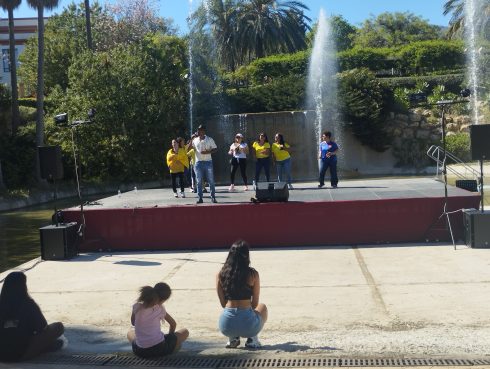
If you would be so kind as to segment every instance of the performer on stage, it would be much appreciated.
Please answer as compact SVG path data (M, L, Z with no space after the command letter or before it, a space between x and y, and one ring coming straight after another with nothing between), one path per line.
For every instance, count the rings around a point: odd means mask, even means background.
M319 183L318 187L321 188L324 186L324 178L327 170L330 168L330 179L332 188L337 188L338 183L337 170L337 158L338 146L335 142L331 140L331 132L325 131L322 135L322 141L319 146L319 150L320 168Z
M260 173L263 167L265 173L266 179L269 183L270 179L270 149L271 147L267 135L263 132L259 134L258 140L253 143L253 147L256 159L255 176L255 183L259 182Z
M211 196L212 203L217 203L215 195L215 186L213 168L212 158L211 154L217 151L217 146L212 138L206 135L206 129L204 125L200 125L198 128L198 137L193 138L192 145L195 151L195 169L197 180L198 194L199 198L197 204L203 203L203 197L204 177L206 177L210 186Z
M191 145L191 142L186 143L184 139L181 137L179 137L176 139L179 145L179 153L180 151L182 156L184 167L184 178L185 182L189 188L191 188L192 191L192 184L189 158L187 154L189 150L189 146Z
M179 147L179 143L174 139L172 142L172 147L167 153L166 160L170 171L172 182L172 187L175 199L179 197L176 184L177 179L179 179L181 197L185 199L184 184L184 176L185 162L188 162L187 155L184 150Z
M247 157L249 150L247 143L243 141L244 136L240 133L237 133L234 142L230 145L229 153L232 157L231 162L231 184L229 188L230 192L234 191L235 187L234 185L236 172L239 166L244 185L244 191L248 190L247 176L246 171L247 161Z
M282 180L287 179L289 189L293 189L292 183L291 172L291 159L289 151L290 149L290 145L284 141L284 136L280 133L276 133L275 137L275 141L272 145L272 151L275 160L277 172L277 177L279 182L284 181Z

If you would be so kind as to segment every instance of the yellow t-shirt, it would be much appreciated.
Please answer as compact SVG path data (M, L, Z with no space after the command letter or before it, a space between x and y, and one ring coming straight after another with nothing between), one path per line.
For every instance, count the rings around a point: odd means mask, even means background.
M188 159L190 160L190 164L194 165L195 161L195 151L196 150L192 149L187 152Z
M256 158L265 158L269 157L269 154L262 154L261 151L268 149L270 149L271 146L270 145L268 142L264 142L263 146L262 144L261 146L260 143L256 141L257 142L254 142L252 146L255 151L255 154Z
M279 144L275 143L273 143L272 146L272 151L274 155L276 161L282 161L287 159L290 158L290 155L288 151L282 150L280 149ZM284 146L285 148L289 148L290 146L289 144L285 143Z
M167 154L166 159L168 167L169 167L170 173L179 173L184 172L184 165L180 160L180 153L176 153L171 149L170 149Z
M187 155L186 150L183 148L179 148L178 153L178 157L180 162L186 167L184 168L189 168L189 159Z

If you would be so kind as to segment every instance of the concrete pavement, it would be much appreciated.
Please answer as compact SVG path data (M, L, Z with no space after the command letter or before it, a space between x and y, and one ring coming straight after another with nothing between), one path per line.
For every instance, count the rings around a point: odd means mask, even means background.
M312 356L385 358L398 357L420 358L437 357L490 359L490 249L470 249L461 244L455 250L448 244L405 244L401 245L387 245L274 249L252 249L251 260L261 277L261 299L269 308L269 319L260 337L264 348L256 353L243 348L232 350L224 348L226 340L216 328L220 309L215 290L215 277L226 257L227 250L137 253L87 254L68 261L29 262L19 268L27 270L29 291L50 321L63 321L69 345L59 354L131 352L125 337L130 325L130 308L141 286L165 280L172 287L173 294L166 306L180 327L189 328L190 336L179 355L240 357L250 355ZM38 364L19 364L18 368L43 367ZM6 272L0 275L0 281L6 276Z

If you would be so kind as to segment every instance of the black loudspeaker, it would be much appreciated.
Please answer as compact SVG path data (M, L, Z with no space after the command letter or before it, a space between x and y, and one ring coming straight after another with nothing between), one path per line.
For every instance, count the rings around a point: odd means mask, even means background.
M46 179L63 179L63 169L61 155L61 148L58 146L38 146L38 152L40 164L41 178Z
M52 225L40 228L41 254L41 258L44 260L62 260L69 259L77 255L78 243L77 225L76 221L71 223L63 223L58 226Z
M490 124L479 124L477 125L470 125L470 131L471 155L472 160L490 160Z
M466 245L472 248L490 248L490 211L485 211L483 212L479 210L473 209L463 209L464 220L465 236L465 241Z
M283 182L259 182L256 186L256 200L260 202L284 202L288 201L289 196L289 192L288 188L287 183Z
M456 180L455 185L459 188L464 189L471 192L478 192L478 185L476 180Z

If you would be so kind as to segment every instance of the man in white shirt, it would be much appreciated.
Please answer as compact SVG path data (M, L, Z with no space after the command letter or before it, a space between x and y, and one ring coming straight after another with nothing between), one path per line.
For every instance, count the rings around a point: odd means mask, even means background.
M195 151L195 164L194 168L197 180L198 194L199 198L197 202L198 204L203 203L203 178L205 175L210 187L212 203L217 203L215 196L215 186L213 168L212 158L211 154L217 151L217 147L213 139L206 135L206 130L205 126L201 125L198 128L198 137L195 137L192 141L192 145Z

